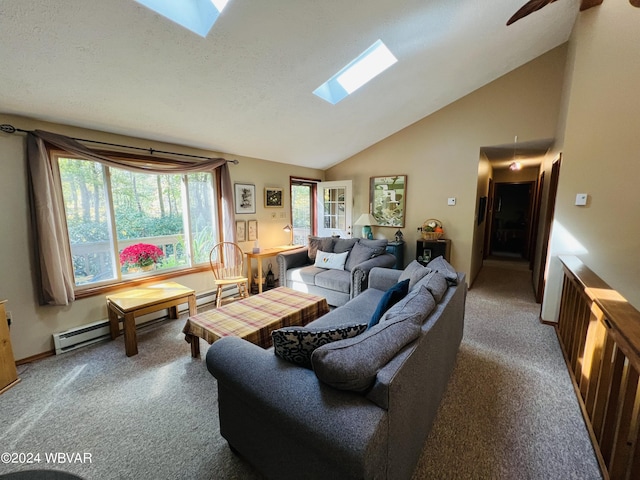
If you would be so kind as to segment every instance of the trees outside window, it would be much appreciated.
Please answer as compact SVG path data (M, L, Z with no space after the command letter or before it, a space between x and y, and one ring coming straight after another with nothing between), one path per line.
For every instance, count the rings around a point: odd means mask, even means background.
M310 180L290 178L291 198L291 214L293 230L293 244L298 245L306 245L308 242L308 235L315 235L314 203L316 188L316 180Z
M126 247L142 243L154 245L162 250L162 256L152 269L164 271L195 266L207 263L209 251L219 238L217 224L213 174L209 173L194 173L186 175L151 174L135 173L126 170L106 167L96 162L59 156L57 158L72 256L76 287L119 281L151 274L120 263L120 254Z

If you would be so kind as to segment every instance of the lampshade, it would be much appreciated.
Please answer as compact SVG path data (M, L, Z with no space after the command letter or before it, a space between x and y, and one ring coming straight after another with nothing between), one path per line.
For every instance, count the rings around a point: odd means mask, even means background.
M367 213L368 214L363 214L356 220L355 225L370 226L377 226L378 224L376 220L372 215Z

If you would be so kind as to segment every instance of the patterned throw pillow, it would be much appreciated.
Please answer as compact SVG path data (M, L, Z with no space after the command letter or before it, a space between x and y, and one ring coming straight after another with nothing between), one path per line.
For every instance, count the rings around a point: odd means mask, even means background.
M315 261L317 251L320 250L327 252L333 252L333 247L335 239L332 237L322 237L308 236L308 256L309 262L313 264Z
M330 253L317 250L314 266L323 268L330 269L344 270L344 266L348 256L350 252L336 253Z
M272 337L274 349L274 353L283 359L310 369L311 367L311 355L315 349L321 346L335 341L354 337L364 332L367 328L367 324L338 326L333 328L323 327L286 327L272 331Z

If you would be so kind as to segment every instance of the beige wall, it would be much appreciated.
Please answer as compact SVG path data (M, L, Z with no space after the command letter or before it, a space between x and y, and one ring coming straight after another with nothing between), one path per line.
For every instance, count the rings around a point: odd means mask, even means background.
M481 147L511 143L515 135L522 141L553 138L555 134L563 83L566 47L561 46L487 85L458 101L402 130L328 170L327 180L352 179L354 188L354 216L368 210L369 176L408 174L407 187L406 224L403 230L406 242L405 264L415 257L416 228L427 218L438 218L443 222L447 238L452 240L452 264L469 275L477 271L477 260L472 261L473 256L482 253L477 251L478 238L475 227L478 191L478 165ZM396 229L378 227L375 234L391 239ZM447 206L447 197L457 197L456 206Z
M0 238L0 298L9 300L5 308L12 312L13 322L11 329L12 347L17 360L53 350L52 334L77 326L106 319L106 309L103 295L78 300L68 307L39 306L35 289L34 271L30 241L28 189L25 153L25 136L21 134L0 134L0 224L2 231ZM290 201L288 189L290 175L318 178L323 176L323 171L233 155L223 155L169 144L107 134L102 132L40 122L20 117L0 115L0 124L8 123L25 130L37 128L76 137L134 146L192 154L240 159L240 165L230 165L232 182L244 182L256 184L257 210L255 215L237 215L242 220L257 219L260 244L263 248L289 243L289 236L281 230L290 220ZM207 272L176 277L177 281L200 292L210 291L213 287L212 276ZM265 186L283 187L285 192L285 206L281 209L265 209L262 200ZM248 248L251 243L241 245Z
M561 279L561 270L556 256L565 253L576 253L586 264L637 308L640 308L640 262L637 255L640 250L640 201L636 191L640 174L640 96L638 92L638 80L640 76L640 9L631 7L627 0L608 0L596 8L590 9L580 15L571 38L569 64L572 69L571 81L563 103L567 106L560 123L566 122L566 130L560 131L557 137L564 141L556 147L563 152L551 248L552 255L542 317L548 320L556 320ZM576 193L589 193L589 204L585 207L574 206Z

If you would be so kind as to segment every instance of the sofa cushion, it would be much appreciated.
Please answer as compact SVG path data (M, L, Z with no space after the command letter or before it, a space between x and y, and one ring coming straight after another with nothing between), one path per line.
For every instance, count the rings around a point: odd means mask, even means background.
M422 325L426 319L435 308L436 304L435 300L426 287L421 285L413 290L403 299L387 311L380 320L380 323L391 322L400 320L415 319Z
M314 266L323 268L327 269L331 269L344 270L344 266L349 252L337 253L330 253L319 250L317 250Z
M436 271L432 271L424 277L417 283L416 287L421 286L425 286L429 291L432 295L437 303L439 303L446 292L449 286L449 285L444 275Z
M350 300L339 308L333 309L328 313L307 325L317 327L323 326L328 327L343 325L347 322L352 323L368 323L378 303L384 292L376 289L366 288L362 293Z
M431 269L420 264L417 260L413 260L403 271L400 275L398 281L402 281L409 278L409 290L412 290L418 282L421 279L431 271Z
M309 261L312 265L315 261L317 249L326 252L333 252L333 246L335 238L331 237L322 237L308 236L308 248L307 253Z
M333 252L336 253L350 252L355 244L358 243L359 238L337 238L334 241Z
M316 349L311 356L312 367L319 380L337 389L364 392L372 385L379 370L385 365L406 345L419 336L421 324L419 319L404 318L392 321L382 322L358 336L324 345Z
M333 269L331 270L321 269L322 271L315 275L314 280L316 286L345 293L350 293L351 285L351 277L350 273L344 270L337 270Z
M377 307L372 316L367 327L371 328L377 324L386 311L406 296L409 290L409 278L394 285L386 291L378 303Z
M457 273L453 267L446 260L443 256L439 256L432 260L426 266L432 270L437 271L443 274L448 282L452 285L457 285Z
M304 283L308 285L315 285L315 277L319 274L327 271L326 269L313 266L308 266L306 267L296 268L287 271L287 280L294 282L300 282Z
M335 341L354 337L364 332L367 328L367 324L358 324L354 325L346 325L329 328L315 327L286 327L272 331L272 337L275 354L283 359L302 366L306 368L311 368L311 355L315 349L321 346Z

